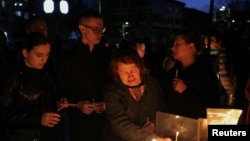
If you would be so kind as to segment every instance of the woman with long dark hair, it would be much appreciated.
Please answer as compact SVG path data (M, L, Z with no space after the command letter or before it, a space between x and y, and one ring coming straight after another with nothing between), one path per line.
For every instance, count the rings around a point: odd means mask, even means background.
M5 132L7 135L7 141L38 141L36 140L43 141L53 140L57 139L58 132L56 127L60 120L60 115L56 111L55 92L55 88L53 83L44 67L48 59L51 48L50 44L48 40L42 33L32 32L25 38L23 42L21 51L22 57L19 64L14 71L11 71L6 80L3 86L0 101L0 108L1 126L5 126Z

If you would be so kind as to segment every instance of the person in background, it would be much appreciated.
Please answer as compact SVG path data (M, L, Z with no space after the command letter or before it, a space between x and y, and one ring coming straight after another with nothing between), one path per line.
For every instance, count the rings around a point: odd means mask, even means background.
M196 119L201 118L206 118L206 109L220 107L219 100L218 81L217 77L212 68L210 64L204 63L203 59L199 57L198 53L201 49L202 41L201 36L193 32L187 31L183 31L178 34L175 38L174 43L172 48L173 54L173 59L177 60L174 66L170 70L165 72L162 77L161 83L165 94L168 107L168 113L174 114L187 117Z
M107 74L111 53L110 49L104 46L100 41L105 30L102 14L94 9L84 9L80 14L78 22L78 27L81 37L79 41L75 44L73 46L72 50L68 51L58 62L56 74L58 98L65 98L70 103L76 104L76 107L71 107L67 108L68 117L69 121L68 136L70 140L75 141L102 141L102 131L103 125L106 119L105 108L105 104L103 100L103 92L104 86L108 78Z
M0 108L1 126L4 127L7 138L6 141L24 141L22 140L30 141L39 140L43 141L54 140L59 140L57 126L60 121L60 115L56 111L55 90L55 86L53 82L47 72L44 68L44 66L48 59L51 48L50 44L48 40L43 34L37 32L34 32L27 34L23 41L21 51L22 57L19 64L15 71L11 71L8 76L1 90L0 103Z
M214 57L212 61L212 65L214 69L214 70L217 75L219 82L220 101L222 106L226 108L233 108L235 105L235 97L237 85L236 78L235 74L234 74L230 58L229 57L226 53L224 47L220 47L219 51L218 52Z
M162 138L155 133L155 129L156 111L166 111L166 104L164 100L163 92L158 82L155 78L151 77L149 73L145 68L144 64L141 57L139 55L133 48L128 47L126 48L121 48L117 49L113 55L112 60L110 66L110 71L112 76L112 80L107 84L104 93L104 100L106 104L106 112L109 120L110 134L111 134L107 140L108 141L151 141L155 138L155 141L170 141L170 138Z
M142 59L144 63L145 68L148 69L148 70L151 74L152 76L156 77L156 73L155 75L153 71L151 64L150 66L149 58L145 58L147 57L145 55L147 50L145 49L147 49L145 41L141 40L142 39L135 38L135 40L137 44L134 49L138 52L139 55Z
M209 34L205 34L203 35L204 41L204 47L201 53L201 54L212 66L216 74L219 81L219 88L220 102L222 107L227 108L231 108L234 106L235 102L235 96L236 84L235 77L232 71L230 60L227 55L223 46L221 46L222 37L222 33L219 32L215 30L212 30ZM208 40L210 38L210 44ZM210 52L205 52L208 51Z
M219 49L220 47L220 40L217 35L217 38L216 35L211 35L210 40L210 49L213 49L211 50L215 49ZM207 34L205 37L204 35L204 41L205 47L206 49L209 45L208 44L208 38L209 38Z
M26 21L25 29L27 34L34 32L39 32L43 34L43 35L47 37L48 35L47 23L46 22L41 16L36 15L31 17Z
M145 57L146 49L146 45L144 41L138 38L133 38L129 39L123 39L120 41L119 48L126 48L130 47L136 50L139 55L142 59L145 67L151 74L152 76L156 76L155 75L153 71L149 61L148 58Z
M233 100L233 105L230 106L231 108L242 109L244 113L242 113L238 124L244 124L245 122L246 115L248 104L248 102L245 96L245 89L248 79L250 75L250 53L248 48L246 44L245 43L244 45L242 32L238 29L231 28L223 32L222 36L221 45L222 49L223 47L222 54L226 60L221 60L223 61L227 61L225 65L227 68L230 75L228 76L232 78L233 85L234 87ZM222 73L221 77L225 77L225 73L222 72Z

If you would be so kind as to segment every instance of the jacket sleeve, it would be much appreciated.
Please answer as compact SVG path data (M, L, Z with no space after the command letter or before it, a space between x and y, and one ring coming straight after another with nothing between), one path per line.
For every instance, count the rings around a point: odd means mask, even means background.
M210 107L210 108L214 107L218 107L220 106L219 101L218 80L215 73L212 72L205 69L200 69L196 71L198 72L193 72L190 82L186 82L187 86L187 88L184 92L184 95L185 93L187 97L191 97L188 99L192 99L194 100L190 103L193 105L197 107L198 105L203 106L204 106L204 108Z
M18 106L16 101L18 101L17 84L18 79L17 78L16 76L10 76L10 77L4 84L0 98L0 115L4 124L8 125L9 127L16 128L39 128L41 125L41 117L42 113L39 111L31 111L27 109L28 110L22 110L18 109Z

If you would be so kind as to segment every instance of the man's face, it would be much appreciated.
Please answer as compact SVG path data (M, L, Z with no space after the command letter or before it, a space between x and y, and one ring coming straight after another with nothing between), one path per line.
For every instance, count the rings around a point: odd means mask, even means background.
M79 26L78 26L80 31L82 35L84 44L98 44L100 42L102 35L105 30L103 26L103 19L101 18L91 18L79 24Z

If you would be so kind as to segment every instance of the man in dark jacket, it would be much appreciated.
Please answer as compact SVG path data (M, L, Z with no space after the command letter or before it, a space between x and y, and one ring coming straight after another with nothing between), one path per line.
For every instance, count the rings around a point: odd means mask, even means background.
M80 40L73 46L72 50L67 53L59 62L57 69L57 86L59 97L65 97L69 103L76 103L76 107L67 108L70 125L69 136L72 141L83 141L81 140L90 141L101 141L102 124L105 118L105 104L102 97L103 89L106 79L106 75L108 68L110 56L110 53L108 49L99 43L105 30L103 23L103 19L100 13L92 9L87 9L81 13L78 23L78 28L81 34Z

